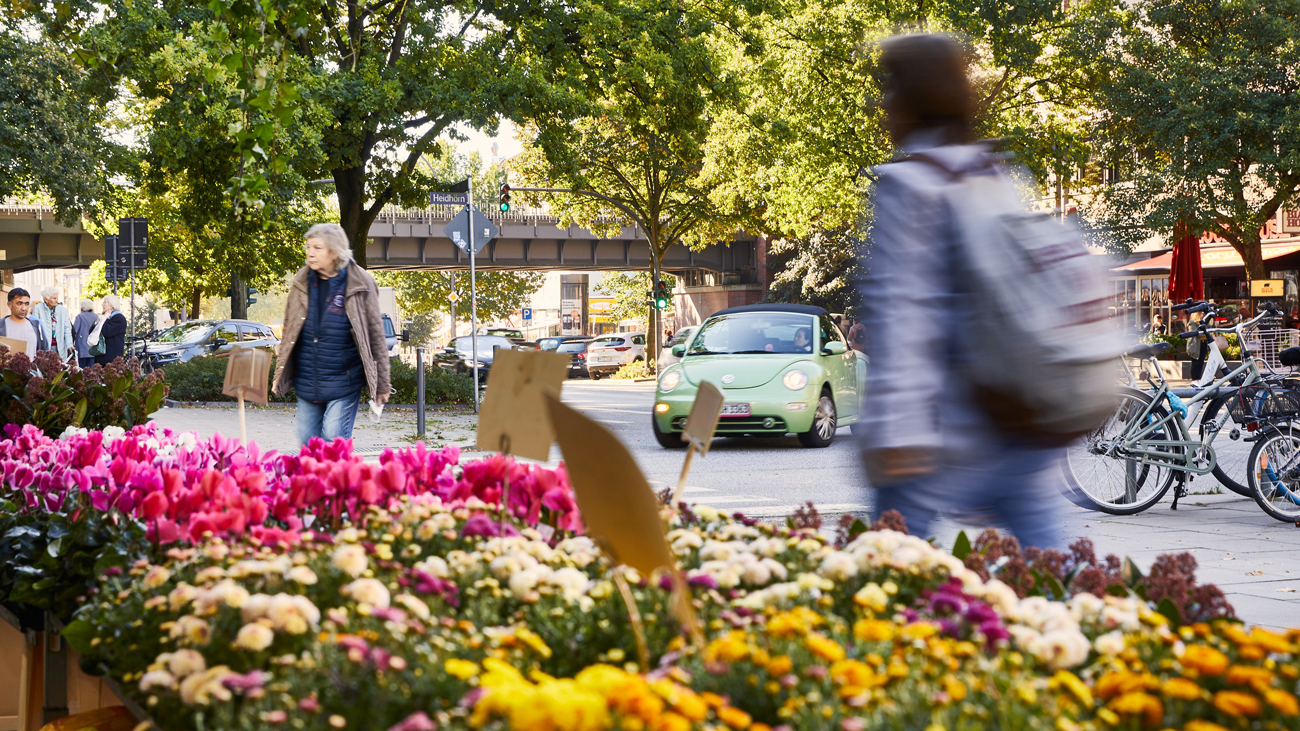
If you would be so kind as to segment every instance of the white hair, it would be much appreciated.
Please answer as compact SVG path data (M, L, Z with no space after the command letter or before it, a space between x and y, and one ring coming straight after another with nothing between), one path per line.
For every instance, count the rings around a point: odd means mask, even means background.
M42 289L41 294L42 299L47 299L53 296L60 294L59 288L54 286L48 286Z
M305 240L317 239L323 243L326 247L336 258L340 266L345 265L353 260L353 254L345 232L340 225L331 223L315 224L305 234Z
M85 312L89 312L93 311L94 307L94 302L90 299L83 299L80 304L80 311Z
M108 294L103 297L102 302L110 307L114 310L121 310L121 304L119 299L116 295Z

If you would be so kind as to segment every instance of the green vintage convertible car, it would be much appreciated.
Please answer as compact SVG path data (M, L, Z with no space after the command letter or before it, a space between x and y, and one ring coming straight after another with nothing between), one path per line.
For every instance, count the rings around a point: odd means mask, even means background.
M658 379L652 420L655 437L664 448L682 448L681 432L701 382L710 381L722 391L725 401L716 431L718 436L780 436L794 432L806 447L828 447L834 439L837 427L857 422L866 379L867 358L849 348L843 334L823 308L805 305L761 304L730 308L715 313L699 328L689 342L675 345L671 351L682 359L664 370Z

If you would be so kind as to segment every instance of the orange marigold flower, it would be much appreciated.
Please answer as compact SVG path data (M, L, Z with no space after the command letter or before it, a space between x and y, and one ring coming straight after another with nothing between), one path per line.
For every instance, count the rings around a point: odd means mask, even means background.
M1138 691L1124 693L1113 700L1108 704L1108 708L1119 714L1129 716L1137 716L1141 718L1143 725L1150 727L1157 727L1161 725L1164 715L1163 705L1159 699L1147 693Z
M816 633L809 633L805 640L805 646L814 654L827 661L834 662L842 659L846 656L843 647L833 640Z
M1229 665L1229 659L1225 654L1214 648L1202 645L1192 645L1187 648L1179 661L1186 668L1194 669L1202 675L1213 676L1222 675Z
M652 731L690 731L692 725L690 720L683 716L672 712L668 712L656 719L651 726Z
M712 692L704 692L699 695L706 703L706 704L715 709L722 708L726 703L722 697Z
M1058 670L1049 683L1049 689L1064 687L1083 704L1090 709L1094 705L1094 700L1092 692L1086 684L1075 674L1067 670Z
M944 689L953 702L962 702L966 697L967 693L967 689L964 683L952 676L945 676L943 680Z
M1183 731L1229 731L1224 727L1214 723L1198 719L1193 719L1184 724Z
M701 697L690 691L684 691L673 703L675 709L682 715L692 721L702 721L707 717L708 711L708 705Z
M925 639L938 633L940 628L937 625L927 622L922 621L909 624L904 627L902 631L903 638L907 640L921 639Z
M1264 659L1267 654L1266 650L1260 646L1253 643L1248 645L1244 645L1239 648L1239 655L1241 659L1249 661L1256 661Z
M1107 673L1096 683L1096 693L1104 701L1126 693L1149 690L1157 690L1160 686L1159 680L1154 676L1148 673L1135 673L1127 671L1116 671Z
M746 729L751 725L752 719L749 714L737 708L728 706L718 710L718 718L729 727L735 729Z
M1246 665L1233 665L1227 669L1226 678L1227 682L1234 685L1245 685L1252 686L1261 683L1266 687L1272 684L1273 672L1266 668Z
M1193 681L1183 678L1173 678L1163 683L1161 689L1166 696L1183 700L1195 700L1201 697L1202 690L1200 686Z
M1300 714L1300 703L1294 695L1284 690L1270 688L1263 691L1264 698L1270 705L1284 715L1294 716Z
M709 643L705 650L704 656L706 660L711 662L720 660L726 662L736 662L745 658L748 653L748 647L744 633L737 631L731 631Z
M1248 716L1253 717L1259 715L1262 709L1261 701L1253 695L1239 691L1226 690L1217 692L1213 695L1213 706L1224 713L1234 717Z
M767 664L766 669L770 675L779 677L787 674L791 672L793 668L793 663L791 659L788 655L781 655L774 658Z
M866 641L886 641L894 638L894 626L890 621L875 619L861 619L854 624L853 631L856 638Z

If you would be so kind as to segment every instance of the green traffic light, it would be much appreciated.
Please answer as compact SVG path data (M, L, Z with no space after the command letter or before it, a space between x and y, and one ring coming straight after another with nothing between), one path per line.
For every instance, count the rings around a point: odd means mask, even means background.
M500 205L500 211L505 212L509 211L510 207L510 203L502 202Z

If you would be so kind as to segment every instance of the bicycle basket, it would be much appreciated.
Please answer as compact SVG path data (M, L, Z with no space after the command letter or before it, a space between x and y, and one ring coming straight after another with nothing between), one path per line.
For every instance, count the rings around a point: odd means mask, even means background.
M1288 329L1260 329L1251 327L1243 329L1242 336L1242 344L1251 356L1262 359L1271 368L1280 368L1279 353L1290 347L1300 346L1300 330Z
M1262 419L1286 418L1300 416L1300 381L1289 379L1284 382L1274 382L1252 385L1238 390L1228 402L1228 407L1234 421L1241 425Z

